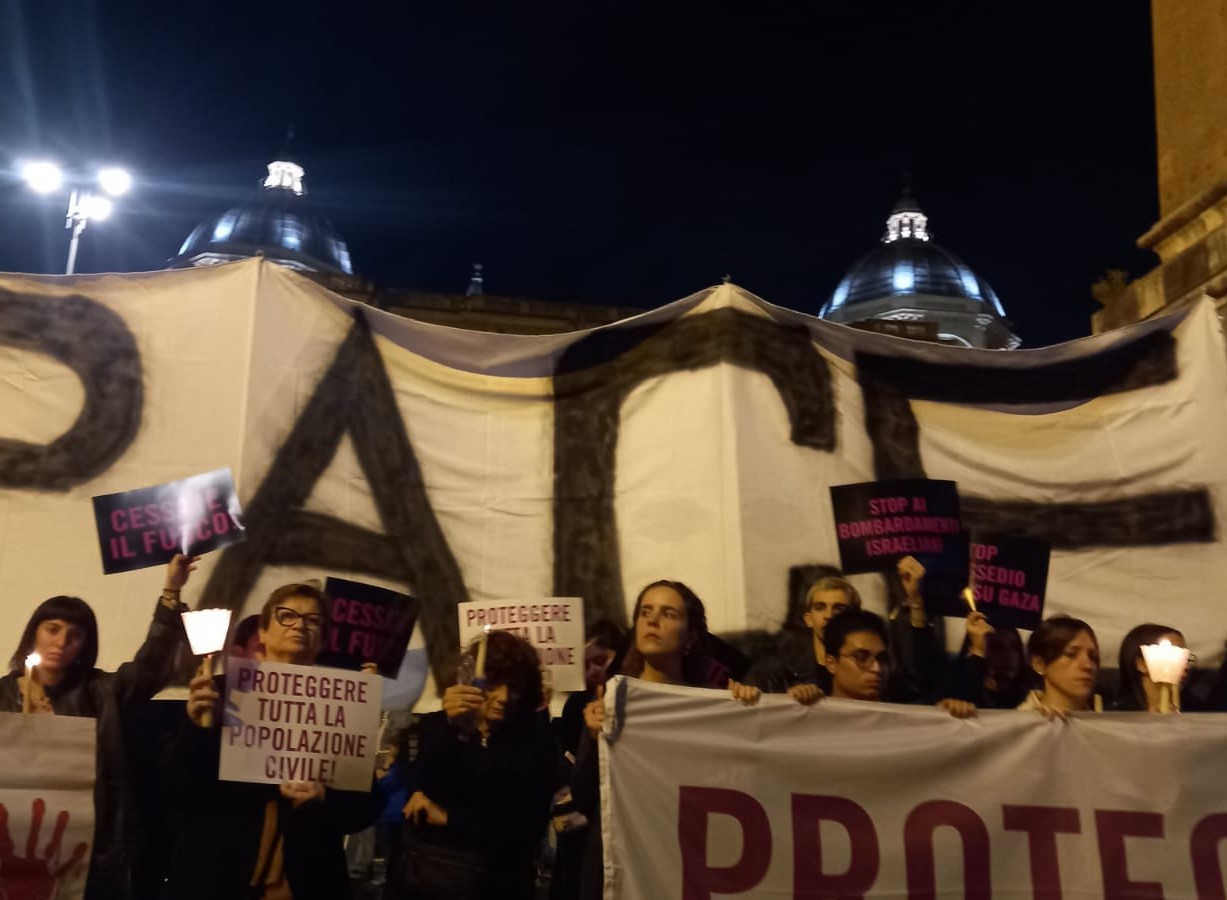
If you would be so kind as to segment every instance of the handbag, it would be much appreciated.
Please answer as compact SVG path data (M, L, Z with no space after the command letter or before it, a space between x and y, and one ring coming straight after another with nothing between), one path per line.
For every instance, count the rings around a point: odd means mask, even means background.
M411 897L417 896L453 900L465 900L475 895L476 889L487 872L489 861L485 854L478 851L435 843L424 839L415 826L406 822L403 831L403 853L401 863L400 886Z

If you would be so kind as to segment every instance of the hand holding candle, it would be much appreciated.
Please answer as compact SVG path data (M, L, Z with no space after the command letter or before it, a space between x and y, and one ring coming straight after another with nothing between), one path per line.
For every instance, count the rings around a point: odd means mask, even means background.
M482 633L478 641L475 665L474 670L474 683L479 685L484 682L487 651L490 626L486 625L483 629Z
M1158 644L1142 645L1141 650L1149 677L1160 689L1159 701L1161 713L1172 712L1175 688L1183 679L1189 656L1189 649L1172 645L1170 640L1164 638Z
M37 652L33 652L25 658L25 687L23 695L23 702L22 711L26 714L32 712L32 692L34 680L34 674L36 667L40 665L41 661L41 656Z
M202 669L207 672L211 667L211 656L224 648L232 612L228 609L203 609L205 610L186 611L181 614L185 629L194 655L203 656ZM207 728L212 727L212 712L207 710L200 715L200 726Z

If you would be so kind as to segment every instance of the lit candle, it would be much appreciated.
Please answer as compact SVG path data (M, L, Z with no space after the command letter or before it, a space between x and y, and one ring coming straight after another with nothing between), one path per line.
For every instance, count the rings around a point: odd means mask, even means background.
M191 648L194 654L203 656L202 667L205 671L211 671L212 655L224 648L231 617L231 609L213 608L203 610L185 611L181 615ZM213 717L209 710L201 715L201 725L206 728L212 727Z
M489 625L483 627L483 631L479 638L474 671L474 677L475 681L485 678L485 670L489 631L491 630Z
M1175 646L1167 639L1163 639L1157 644L1143 645L1141 649L1149 677L1160 689L1159 694L1160 712L1164 713L1173 712L1174 687L1182 681L1189 657L1189 649Z
M34 681L34 670L41 662L41 655L34 651L25 658L25 689L23 699L23 713L28 713L32 712L32 689Z

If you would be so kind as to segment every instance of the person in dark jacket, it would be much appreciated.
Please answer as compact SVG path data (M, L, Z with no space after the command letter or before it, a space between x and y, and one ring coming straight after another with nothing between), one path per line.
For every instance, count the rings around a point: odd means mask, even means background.
M997 628L991 627L983 613L973 612L967 616L966 636L959 655L954 664L949 695L973 703L979 708L992 709L1014 709L1028 696L1030 680L1029 670L1025 664L1025 649L1018 629L1009 626Z
M222 684L203 669L191 680L186 719L161 755L161 769L169 801L179 826L165 887L165 900L216 900L222 898L263 898L267 900L345 900L352 895L343 850L344 835L364 828L377 820L384 801L378 792L337 791L312 781L271 785L219 781L217 777L220 749L220 712L217 708ZM323 645L328 617L327 595L312 584L289 584L274 591L262 608L259 635L266 661L312 666ZM204 727L205 712L212 712L213 725Z
M485 685L453 684L443 694L443 712L426 731L414 768L415 790L404 807L409 843L400 854L401 871L394 880L401 888L388 892L396 898L463 897L473 900L532 900L535 889L535 856L548 820L557 751L543 705L542 680L539 658L532 645L510 633L492 630L486 637ZM467 890L450 893L432 892L432 885L412 877L423 853L430 854L433 848L450 848L464 853L471 863L472 884Z
M80 598L59 595L42 602L28 621L11 660L8 674L0 679L0 712L21 712L24 702L31 713L95 718L97 722L95 825L85 897L89 900L126 900L132 896L132 863L141 831L128 801L131 780L127 762L125 723L136 707L167 685L173 677L176 653L183 638L180 592L197 560L177 555L169 564L163 589L145 640L132 660L111 674L95 668L99 645L97 621L92 609ZM27 680L25 660L33 652L42 657Z

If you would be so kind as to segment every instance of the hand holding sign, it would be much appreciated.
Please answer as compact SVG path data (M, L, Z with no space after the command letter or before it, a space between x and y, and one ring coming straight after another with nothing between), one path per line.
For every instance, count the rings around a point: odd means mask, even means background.
M169 562L163 589L164 593L173 595L176 599L188 581L191 573L197 569L197 565L200 559L200 555L187 556L176 553Z
M290 782L281 784L279 788L280 794L291 802L293 808L298 809L306 805L323 802L325 795L325 786L318 782Z

